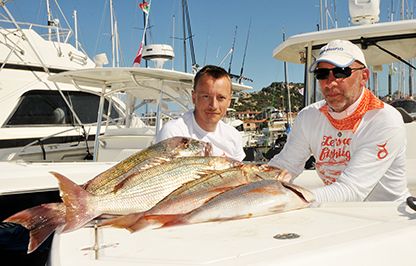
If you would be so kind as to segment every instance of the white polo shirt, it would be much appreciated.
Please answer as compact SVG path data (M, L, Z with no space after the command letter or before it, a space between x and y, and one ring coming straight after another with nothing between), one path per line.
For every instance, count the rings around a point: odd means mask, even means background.
M177 119L169 121L164 125L156 137L156 142L172 137L177 136L189 137L211 143L213 147L213 156L226 156L242 162L245 157L245 153L243 149L243 144L242 137L239 131L220 120L214 132L208 132L202 129L195 120L193 110L190 110L181 117Z

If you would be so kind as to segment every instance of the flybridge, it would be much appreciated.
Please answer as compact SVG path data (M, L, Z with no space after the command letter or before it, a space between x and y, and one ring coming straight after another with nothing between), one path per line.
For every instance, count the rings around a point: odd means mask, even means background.
M32 29L22 29L18 30L14 29L0 29L0 45L8 48L6 49L0 49L0 62L2 62L5 67L12 68L16 68L16 65L21 65L33 67L37 67L36 71L40 70L46 72L51 69L60 69L67 70L83 68L91 68L96 65L83 53L77 50L71 45L67 43L62 43L43 39L37 32Z

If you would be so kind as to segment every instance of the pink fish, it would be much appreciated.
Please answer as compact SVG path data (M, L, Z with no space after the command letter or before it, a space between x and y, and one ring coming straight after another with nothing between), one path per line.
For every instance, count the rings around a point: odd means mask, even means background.
M169 215L151 215L146 218L151 219L160 223L164 227L178 225L218 221L222 221L247 218L271 214L308 207L314 200L313 194L305 189L291 184L285 183L275 180L263 180L243 185L219 194L201 206L185 214Z
M202 205L212 198L221 193L247 183L268 179L272 179L277 180L278 176L284 172L279 169L270 167L260 166L253 164L246 164L219 171L214 171L196 180L184 184L155 205L154 207L147 211L142 213L134 213L113 219L106 220L101 225L110 225L121 228L125 228L133 232L141 229L156 222L151 219L152 215L171 214L177 214L186 213Z

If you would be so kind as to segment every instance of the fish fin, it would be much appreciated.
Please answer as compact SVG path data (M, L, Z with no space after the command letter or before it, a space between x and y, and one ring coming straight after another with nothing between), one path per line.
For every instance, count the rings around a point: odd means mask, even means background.
M135 225L129 228L130 232L135 232L153 224L153 225L160 224L160 228L168 227L178 225L187 224L187 222L181 218L185 215L187 214L180 214L173 214L151 215L146 215L141 218Z
M220 174L224 172L224 170L199 170L201 171L196 171L196 174L200 176L200 177L204 177L210 175L216 174Z
M182 214L163 215L159 215L163 217L159 217L157 221L162 223L162 226L158 227L160 228L171 227L171 226L188 224L188 223L184 218L186 214L184 213L180 213Z
M154 157L156 158L151 158L147 159L147 163L139 168L139 170L145 170L158 165L168 162L172 160L172 157Z
M94 196L86 191L80 186L70 180L66 177L56 172L51 171L50 173L55 176L58 180L61 193L61 197L65 205L66 209L66 215L65 219L66 223L63 229L63 232L67 232L72 231L81 227L96 217L100 215L100 213L95 213L88 208L88 200Z
M28 254L36 250L56 229L65 223L65 209L63 203L49 203L33 207L19 212L6 219L5 222L9 222L19 224L29 230L30 241L28 247Z
M143 216L143 213L139 212L141 213L133 213L114 218L104 220L99 224L100 228L102 226L110 226L118 228L125 228L127 229L131 226L138 220Z
M143 216L136 220L132 225L127 228L131 233L139 231L151 225L155 225L159 224L159 225L163 224L156 219L153 219L153 216L157 217L160 215L149 215L147 216Z

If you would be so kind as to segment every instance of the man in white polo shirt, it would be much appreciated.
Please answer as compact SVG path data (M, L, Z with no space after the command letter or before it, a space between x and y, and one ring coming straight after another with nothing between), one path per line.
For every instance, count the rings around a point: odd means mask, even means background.
M369 78L369 73L363 53L359 47L349 41L341 40L335 40L322 47L319 56L310 69L314 74L319 83L324 100L315 103L304 108L299 114L293 126L284 149L269 162L270 165L287 169L289 173L285 180L292 180L302 172L306 160L313 154L316 161L315 167L325 186L313 190L318 203L332 201L403 201L409 194L405 172L405 156L406 138L403 120L399 112L391 106L381 101L366 88L366 84Z
M175 136L189 137L211 143L213 147L212 154L218 156L226 156L241 161L246 157L243 148L242 134L233 127L225 123L221 120L224 116L231 102L232 90L232 85L231 80L227 72L221 67L210 65L204 67L195 75L192 95L192 99L194 104L194 109L187 112L180 118L166 123L156 137L156 142Z

